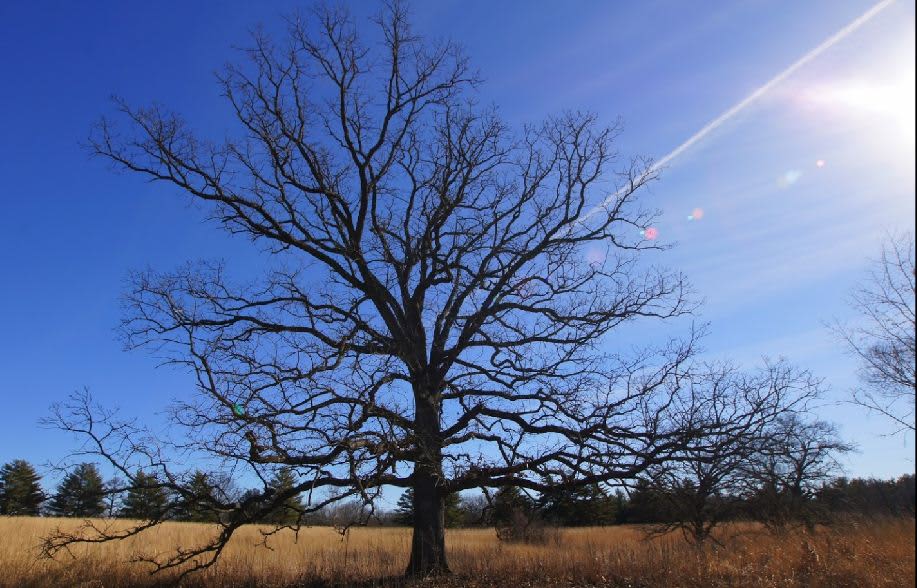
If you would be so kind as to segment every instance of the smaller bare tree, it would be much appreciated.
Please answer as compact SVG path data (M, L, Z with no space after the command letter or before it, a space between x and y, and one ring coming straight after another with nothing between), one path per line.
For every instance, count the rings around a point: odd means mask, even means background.
M742 373L730 364L708 365L695 376L696 401L685 414L683 426L703 428L713 426L719 433L694 440L673 459L654 469L649 479L655 495L659 497L664 514L662 522L650 528L650 536L679 530L687 540L699 546L710 540L717 542L711 533L719 524L734 517L739 512L743 483L743 466L758 451L775 443L782 449L784 440L774 423L805 410L808 403L820 393L821 383L808 372L799 370L783 362L769 363L754 373Z
M862 318L855 326L834 325L834 331L843 339L850 353L859 359L861 365L859 375L863 386L853 392L853 402L890 419L897 428L896 433L915 430L915 388L917 381L915 365L915 295L917 288L915 277L915 247L913 234L890 239L883 247L881 257L874 263L867 280L850 295L850 305Z
M777 532L798 524L804 524L810 531L818 522L825 522L815 497L820 487L842 470L839 456L854 450L854 446L841 440L835 426L823 421L805 421L798 413L779 417L763 437L765 443L758 447L742 469L741 475L746 488L751 516Z

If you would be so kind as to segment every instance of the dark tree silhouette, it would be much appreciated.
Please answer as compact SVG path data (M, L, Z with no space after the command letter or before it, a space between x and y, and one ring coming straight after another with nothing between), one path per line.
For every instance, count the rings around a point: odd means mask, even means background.
M413 526L414 522L414 498L412 489L409 488L402 493L397 502L393 520L397 524L407 526Z
M281 527L293 527L304 523L309 524L314 523L318 516L314 513L307 513L299 493L295 493L292 489L297 485L295 474L290 467L282 467L275 472L273 476L268 482L265 490L249 489L242 494L239 504L246 504L243 516L252 522L272 524ZM279 493L290 496L278 503L269 498L274 495Z
M624 516L619 519L624 523L639 524L669 522L670 518L668 514L669 505L649 476L640 476L627 487L627 497Z
M304 506L298 493L294 493L283 501L279 506L265 518L265 522L281 525L293 525L298 523L303 515ZM270 492L287 495L298 485L292 468L284 467L278 470L267 486Z
M498 489L490 500L490 521L496 528L497 536L501 541L522 542L537 542L542 538L543 530L534 500L516 486L505 486ZM547 491L557 488L553 485L544 485L542 490Z
M102 478L96 466L90 463L81 463L64 477L50 501L49 508L51 513L57 516L68 517L100 517L105 513L106 507L105 501L106 493L106 488Z
M520 491L518 487L512 486L506 486L498 489L494 494L490 506L490 521L494 524L498 526L510 524L516 515L521 513L528 517L535 509L535 505L532 499L527 495ZM551 486L546 486L545 490L551 489Z
M661 501L661 522L651 530L651 534L663 534L678 529L689 540L699 545L710 539L713 531L720 523L734 518L742 504L741 498L749 484L747 464L755 455L778 453L787 459L796 454L790 447L788 422L797 422L794 416L808 409L808 403L819 395L821 383L806 372L798 370L784 363L770 363L754 373L744 373L729 364L709 365L694 378L698 401L692 411L685 411L686 427L693 423L718 429L718 433L693 440L673 459L651 469L649 480L656 495ZM812 467L804 467L808 472L800 475L809 483L814 481Z
M407 526L413 526L415 518L414 513L414 493L412 488L409 488L403 492L396 505L393 519L397 524ZM447 527L456 527L463 523L464 519L464 513L461 507L461 499L458 493L452 493L444 497L444 525Z
M127 518L149 520L157 520L165 516L168 511L170 498L168 490L163 486L156 476L139 471L135 475L133 482L127 490L119 513L121 517Z
M858 478L850 479L843 477L833 480L816 491L819 504L834 515L850 515L872 517L898 517L907 516L914 517L917 494L914 474L907 474L891 480L866 479Z
M0 515L15 516L39 516L41 504L45 501L46 497L40 486L41 478L32 466L26 460L15 460L5 464L0 469Z
M181 485L181 491L173 499L173 516L178 520L194 522L218 522L221 517L221 512L229 509L223 507L225 498L221 501L220 490L212 476L205 472L197 470L190 477L187 482Z
M833 478L842 468L838 460L842 454L852 451L854 447L840 439L834 426L823 421L808 421L799 415L790 413L776 420L766 435L766 440L744 464L742 478L746 485L750 514L773 529L780 530L795 524L803 524L811 528L823 517L821 506L815 499L821 486Z
M579 487L572 487L559 483L556 487L545 490L540 495L536 503L539 516L547 522L553 525L568 526L600 526L614 523L616 519L617 507L615 500L598 484Z
M657 213L642 207L636 197L655 174L647 161L620 161L613 146L618 126L604 126L592 115L570 112L514 134L492 111L478 109L469 94L478 79L454 44L427 43L410 29L402 6L391 3L377 19L380 42L365 41L345 11L331 8L291 22L288 43L281 46L257 35L245 65L229 67L221 77L222 89L239 123L237 134L218 146L196 137L182 119L158 107L138 108L118 103L126 130L105 119L90 139L95 153L122 168L173 186L207 207L217 224L271 252L274 265L262 279L245 285L233 282L220 264L202 263L171 273L140 273L126 299L125 338L130 347L151 346L196 375L200 394L177 407L174 418L190 432L182 450L200 452L261 475L281 465L293 468L299 481L292 489L262 494L266 511L298 493L309 492L307 510L315 512L336 501L357 499L370 507L384 485L414 489L415 519L408 575L448 572L444 548L444 499L452 493L471 488L513 486L540 491L551 476L575 487L635 477L706 431L682 427L671 411L690 405L692 390L681 383L695 338L625 357L600 353L602 337L632 320L681 316L691 310L682 276L655 269L643 254L664 247L640 235ZM101 418L84 398L56 413L59 427L83 433L127 480L137 466L181 490L182 477L168 470L161 447L130 423ZM252 519L255 495L215 505L222 527L212 542L155 560L158 569L209 566L238 527ZM116 449L112 442L127 437L131 442Z
M851 326L836 324L834 329L843 339L852 355L861 361L860 377L863 387L854 392L853 402L887 417L898 427L898 432L915 430L915 391L917 387L917 368L915 364L915 349L917 337L917 321L915 317L915 297L917 293L917 275L915 271L915 247L913 234L891 239L884 245L880 259L874 263L868 279L850 295L850 305L859 315L858 322Z

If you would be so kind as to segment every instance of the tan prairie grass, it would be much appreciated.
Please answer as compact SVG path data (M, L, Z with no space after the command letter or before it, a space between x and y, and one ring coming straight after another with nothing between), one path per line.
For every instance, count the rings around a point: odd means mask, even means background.
M557 586L699 587L718 586L777 587L914 586L915 565L914 519L880 521L774 535L752 525L731 525L720 532L723 548L696 550L676 535L647 541L641 529L632 526L557 530L546 545L520 545L499 543L493 530L481 529L450 530L446 535L453 578L418 582L423 586L510 586L514 587ZM261 527L249 526L238 531L215 566L186 578L181 585L205 587L381 586L397 584L408 559L411 531L401 528L356 528L343 540L333 529L316 527L302 529L298 538L286 530L262 545ZM76 586L95 587L176 585L175 574L150 575L147 566L130 562L136 555L162 553L179 546L186 548L206 540L216 528L208 524L168 523L126 541L74 548L71 555L61 555L52 561L37 558L40 539L58 526L74 526L80 522L64 519L0 517L0 587Z

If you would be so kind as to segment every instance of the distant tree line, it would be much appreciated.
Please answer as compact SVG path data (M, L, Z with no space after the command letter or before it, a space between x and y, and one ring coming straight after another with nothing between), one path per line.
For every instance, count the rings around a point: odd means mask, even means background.
M884 517L889 516L915 516L915 476L911 473L892 480L827 477L827 447L835 448L830 432L818 427L806 437L796 428L797 441L808 445L804 467L787 467L774 457L749 459L729 476L745 476L741 484L733 480L708 492L709 480L689 477L675 478L660 474L642 477L627 489L598 485L571 488L560 483L534 497L516 487L503 487L493 492L464 496L453 493L446 501L445 520L446 527L495 527L504 539L522 539L539 528L642 524L655 531L682 529L691 540L705 541L718 522L754 519L776 529L785 525L826 523L840 516ZM26 460L14 460L0 467L0 514L9 516L114 517L134 519L216 522L226 514L213 507L215 497L234 493L231 482L200 470L191 474L186 495L174 495L154 475L138 473L129 491L118 493L118 479L105 481L95 464L83 463L69 471L50 495L43 490L39 473ZM294 492L283 503L282 508L265 510L258 491L234 492L252 522L277 525L330 525L361 520L363 524L411 526L414 515L413 492L409 489L402 494L394 510L367 514L359 503L343 503L306 515L302 497ZM297 486L295 477L290 469L282 468L267 483L270 491L282 494ZM699 521L707 532L697 532Z

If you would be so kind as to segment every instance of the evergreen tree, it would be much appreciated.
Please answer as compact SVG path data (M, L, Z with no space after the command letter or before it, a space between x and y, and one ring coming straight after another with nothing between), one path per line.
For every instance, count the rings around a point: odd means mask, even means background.
M412 526L414 522L413 488L408 488L403 493L397 503L393 520L396 524L406 526ZM444 522L446 527L453 527L460 526L464 518L464 514L461 507L460 501L460 497L458 493L449 493L444 500Z
M628 499L624 492L619 488L615 490L613 498L615 516L614 523L617 524L623 524L627 522L628 510Z
M284 500L283 503L266 517L266 522L279 525L286 525L296 523L299 519L303 509L303 505L299 493ZM282 468L275 475L269 484L269 490L275 494L289 491L295 486L296 482L295 476L290 468Z
M508 486L499 489L495 495L493 501L491 518L494 525L497 526L513 524L514 519L518 518L519 515L529 516L533 510L533 506L530 499L516 487Z
M4 465L0 470L0 514L11 516L38 516L41 504L46 498L40 486L40 477L32 466L24 460L15 460Z
M99 517L105 512L105 488L103 480L96 466L90 463L84 463L79 465L63 479L50 503L50 511L57 516L70 517Z
M906 474L897 479L885 480L856 478L852 479L841 477L823 485L817 492L815 499L824 509L833 514L853 514L872 517L886 517L915 516L915 474Z
M133 483L128 490L119 515L125 518L152 520L158 520L164 516L168 508L169 498L167 491L162 487L158 478L154 475L138 471L134 478Z
M414 518L413 489L408 487L402 494L397 503L395 512L394 521L396 524L406 526L413 526Z
M265 518L261 511L264 504L262 493L254 489L249 489L244 491L239 500L240 504L244 505L241 511L242 516L249 522L254 523L261 523L266 522Z
M545 538L545 528L531 499L517 487L503 487L498 490L492 501L492 522L495 528L498 539L507 542L542 542Z
M461 508L460 497L456 491L447 495L444 500L444 523L446 527L457 527L461 525L464 518L464 514Z
M538 501L538 507L544 519L556 525L571 526L584 526L605 525L614 523L617 509L614 501L598 484L573 489L559 484L550 490L543 492Z
M194 522L217 522L219 518L219 513L215 499L216 487L207 473L198 470L192 475L184 493L176 498L174 509L178 520Z
M670 517L664 501L658 490L653 488L651 481L645 478L638 478L636 485L630 492L630 496L623 522L632 523L653 523L668 522Z

